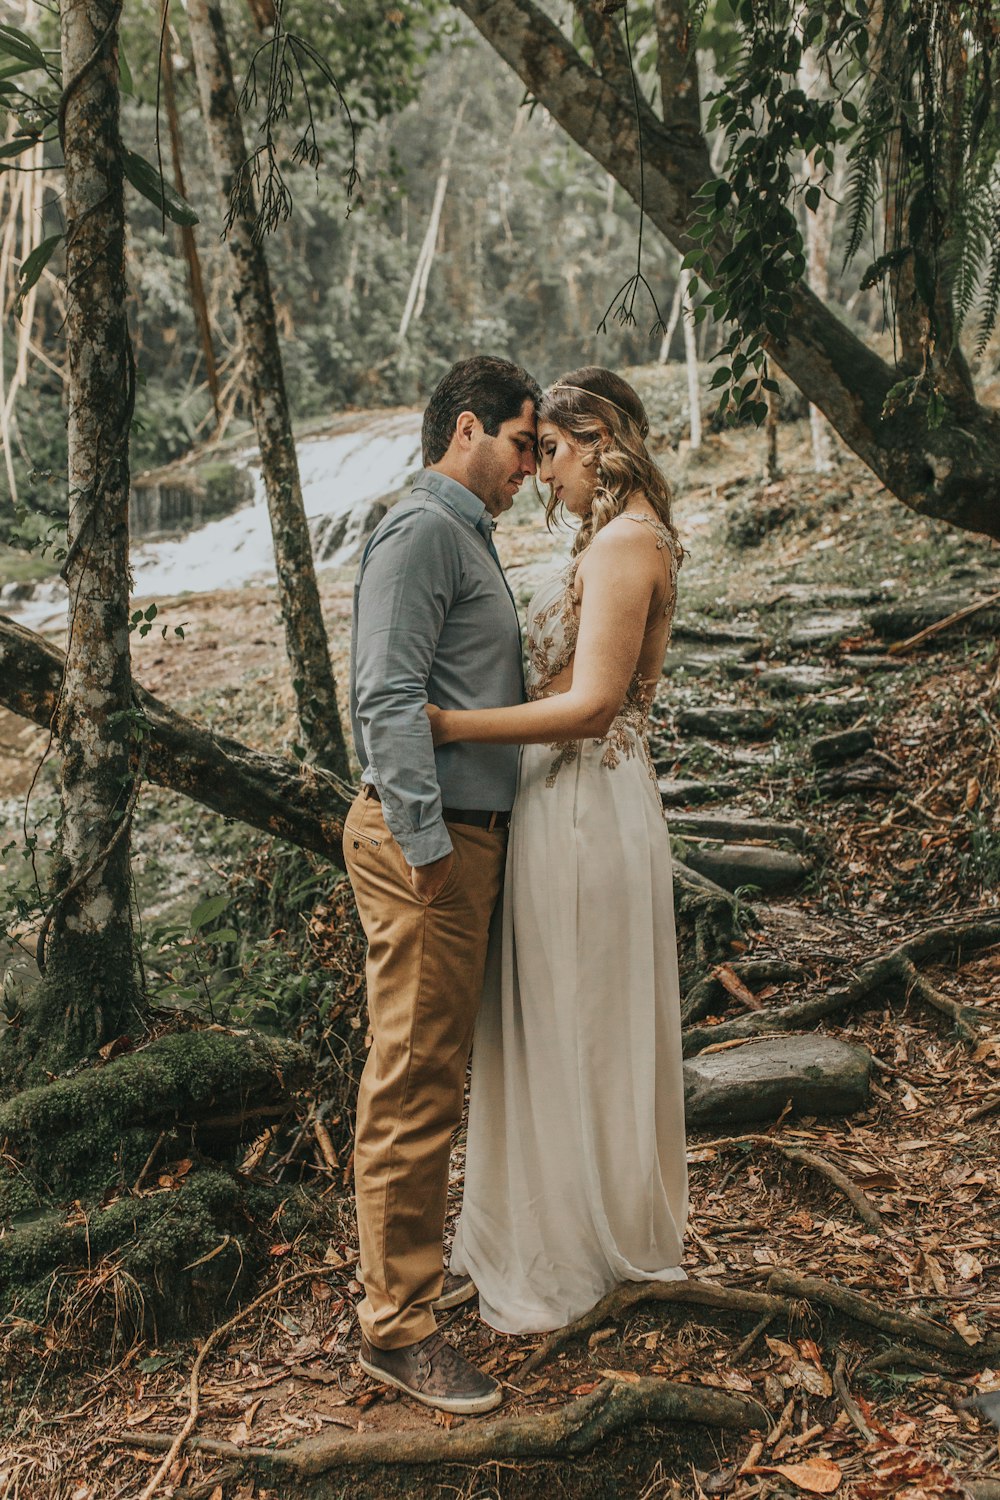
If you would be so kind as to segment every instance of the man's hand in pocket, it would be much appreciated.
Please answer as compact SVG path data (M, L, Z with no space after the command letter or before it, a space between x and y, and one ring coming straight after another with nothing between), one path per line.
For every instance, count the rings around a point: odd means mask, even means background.
M415 893L420 900L426 903L433 901L443 888L450 876L454 860L453 850L440 859L422 866L410 867L410 879Z

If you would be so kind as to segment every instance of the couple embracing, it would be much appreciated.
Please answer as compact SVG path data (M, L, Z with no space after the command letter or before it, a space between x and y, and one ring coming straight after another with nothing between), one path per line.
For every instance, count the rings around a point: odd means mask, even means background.
M361 564L354 599L351 702L363 786L345 821L345 859L369 944L367 973L371 1044L359 1090L355 1166L360 1247L362 1368L427 1404L452 1412L483 1413L499 1403L502 1390L439 1332L435 1316L478 1295L481 1317L504 1333L539 1332L571 1322L621 1280L678 1280L687 1203L678 983L669 843L646 738L647 716L670 635L680 551L666 482L646 450L647 416L633 388L604 368L576 369L543 393L528 373L502 360L478 356L454 366L433 393L422 423L424 471L371 537ZM535 473L550 489L547 516L561 509L578 523L571 562L539 589L529 605L524 663L517 610L494 547L492 531L526 478ZM451 1136L461 1119L466 1068L475 1030L463 1205L446 1275L443 1244Z

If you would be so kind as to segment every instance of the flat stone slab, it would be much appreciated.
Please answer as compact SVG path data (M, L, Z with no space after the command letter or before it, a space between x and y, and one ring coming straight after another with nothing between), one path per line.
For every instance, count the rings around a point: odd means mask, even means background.
M743 644L755 652L759 650L760 640L759 627L753 623L733 622L724 625L695 620L687 620L679 619L674 622L672 636L676 641L690 641L708 644Z
M750 652L732 647L715 650L703 647L680 644L671 646L664 661L663 675L668 677L683 676L695 678L732 678L743 674L746 669L744 663L747 654L756 654L756 647Z
M867 621L878 636L890 640L903 640L988 596L991 591L985 587L974 592L945 594L939 593L893 602L866 612ZM932 638L935 642L957 637L990 638L1000 633L1000 606L995 605L982 610L951 626L938 637Z
M737 810L720 809L712 811L669 812L667 818L670 831L684 836L720 840L726 843L745 843L755 841L770 843L789 842L796 848L803 848L809 840L806 829L800 824L748 816Z
M754 886L766 895L791 893L803 884L810 870L810 863L800 855L761 845L726 843L719 845L687 845L687 862L690 867L731 892L746 886Z
M775 736L780 725L780 716L776 711L734 706L723 706L712 708L679 710L675 719L682 733L716 739L762 740Z
M658 786L664 807L684 807L705 802L720 800L738 790L735 783L727 781L711 781L694 778L676 778L663 776L658 779Z
M784 665L763 669L756 677L757 685L775 697L799 697L831 690L845 685L845 677L822 667Z
M838 611L818 611L796 621L787 636L788 644L796 649L806 649L835 643L847 636L853 636L865 631L865 621L860 612L853 610Z
M846 1115L864 1107L868 1103L871 1057L865 1049L822 1036L810 1034L748 1041L741 1046L691 1058L684 1062L685 1113L688 1127L724 1125L742 1121L775 1120L790 1100L795 1113L809 1115Z
M906 669L909 664L905 656L890 656L880 653L863 654L859 653L846 653L840 657L840 665L860 674L873 674L881 672L898 672Z
M859 726L852 729L819 737L810 744L810 755L814 764L818 766L840 765L865 753L874 748L875 740L872 730L867 726Z

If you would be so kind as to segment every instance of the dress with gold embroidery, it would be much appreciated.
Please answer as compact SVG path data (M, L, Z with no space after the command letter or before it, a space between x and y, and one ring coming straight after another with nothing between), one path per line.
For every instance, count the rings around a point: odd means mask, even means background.
M576 1319L621 1280L679 1280L687 1199L678 979L669 840L645 736L653 686L635 676L608 734L603 739L523 747L508 849L505 888L474 1045L464 1198L451 1261L452 1270L474 1276L484 1320L505 1332L538 1332ZM539 698L572 659L578 629L573 565L540 587L528 608L526 681L528 696ZM674 544L665 530L660 538L675 573Z

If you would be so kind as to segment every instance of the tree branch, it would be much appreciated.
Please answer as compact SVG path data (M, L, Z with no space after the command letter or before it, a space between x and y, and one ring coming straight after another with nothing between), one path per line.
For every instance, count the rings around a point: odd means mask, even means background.
M211 731L170 708L137 684L135 697L146 718L149 750L146 776L153 783L183 793L224 816L235 818L321 855L342 869L342 819L351 789L333 775L313 766L302 766L294 760L257 751L234 739ZM48 729L56 706L63 668L63 653L37 635L0 614L0 705Z
M981 406L963 412L960 425L951 415L929 432L923 411L904 405L883 420L886 397L897 374L802 283L794 291L786 341L769 351L802 393L825 414L842 438L902 502L917 513L938 517L956 526L1000 538L1000 415ZM614 176L635 201L639 202L639 163L632 96L587 65L561 31L532 0L454 0L457 6L572 138ZM645 206L648 217L682 255L695 246L687 231L695 192L713 174L704 135L680 124L664 124L643 101L641 113L645 155ZM710 249L722 254L727 246L719 240Z

